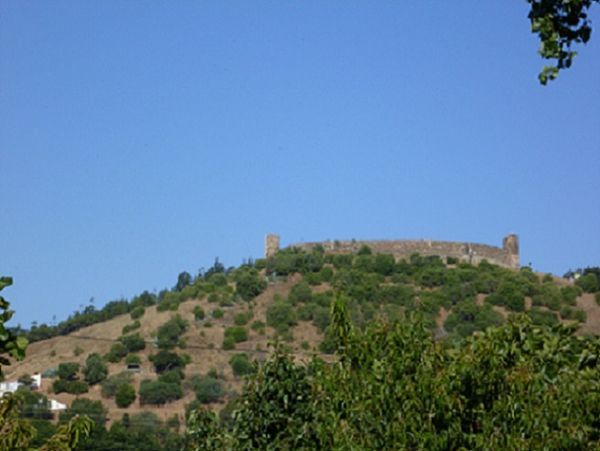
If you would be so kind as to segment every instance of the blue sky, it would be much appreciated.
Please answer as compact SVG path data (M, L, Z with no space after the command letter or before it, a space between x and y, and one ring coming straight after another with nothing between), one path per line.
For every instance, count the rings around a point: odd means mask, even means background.
M210 267L217 255L226 265L238 265L247 257L261 257L265 233L279 232L283 244L324 239L422 238L479 242L497 245L509 231L520 234L522 262L542 271L560 274L571 268L600 264L600 33L597 29L570 69L545 88L535 78L543 63L537 54L538 43L529 30L526 1L504 2L240 2L88 2L72 1L38 2L7 0L0 2L0 257L0 274L14 276L15 285L4 291L22 325L63 319L93 297L98 307L113 299L173 286L180 271ZM598 7L592 17L600 24Z

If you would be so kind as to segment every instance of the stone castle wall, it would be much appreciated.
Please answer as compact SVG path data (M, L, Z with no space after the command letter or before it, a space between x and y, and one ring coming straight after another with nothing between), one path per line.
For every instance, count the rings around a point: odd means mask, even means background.
M327 253L355 253L364 245L370 247L374 253L385 253L394 255L396 259L409 258L411 254L417 253L426 256L454 257L462 261L477 264L484 259L491 263L510 268L519 268L519 248L517 235L511 234L504 238L502 248L483 244L425 240L361 240L329 241L294 244L288 247L295 247L305 250L310 250L319 245L323 247ZM270 255L274 255L272 247Z

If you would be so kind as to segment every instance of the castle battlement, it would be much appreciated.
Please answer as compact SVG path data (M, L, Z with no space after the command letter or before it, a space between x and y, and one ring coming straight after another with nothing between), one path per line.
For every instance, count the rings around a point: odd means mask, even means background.
M460 261L477 264L483 260L505 267L519 269L519 240L517 234L511 234L503 238L502 248L484 244L459 242L424 240L330 240L319 242L309 242L289 245L288 248L296 247L307 251L321 245L326 253L355 253L364 245L368 246L375 253L385 253L394 255L397 260L409 258L412 254L417 253L424 256L439 256L443 258L450 257L456 258ZM280 239L278 235L270 234L265 237L265 257L273 256L279 249Z

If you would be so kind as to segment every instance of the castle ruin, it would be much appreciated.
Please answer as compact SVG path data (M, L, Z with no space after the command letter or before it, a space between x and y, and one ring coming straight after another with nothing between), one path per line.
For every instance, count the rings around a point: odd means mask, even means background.
M368 246L375 253L383 253L392 254L397 260L407 259L413 254L417 253L424 256L438 256L444 258L451 257L467 263L477 264L484 260L503 267L519 269L519 240L517 234L510 234L503 239L502 248L483 244L458 242L423 240L353 240L313 242L294 244L287 247L293 247L308 251L318 246L322 246L326 253L355 253L363 246ZM280 239L278 235L268 234L265 241L265 257L275 256L280 247Z

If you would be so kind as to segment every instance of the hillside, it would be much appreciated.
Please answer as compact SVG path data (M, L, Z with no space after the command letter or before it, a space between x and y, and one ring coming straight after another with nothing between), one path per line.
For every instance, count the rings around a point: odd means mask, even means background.
M30 343L25 360L5 368L6 380L14 380L25 375L48 372L67 362L76 362L83 368L90 354L103 356L110 377L127 370L125 355L116 359L109 357L120 337L139 334L145 343L145 349L128 353L139 356L140 371L129 372L137 398L128 408L118 408L114 397L102 397L102 383L91 384L87 393L53 393L56 377L44 378L39 392L69 406L79 397L101 402L106 409L108 425L123 418L124 413L132 416L144 411L151 411L164 421L179 419L172 424L185 424L185 405L196 402L199 381L206 379L217 380L224 390L216 401L201 401L210 409L220 411L243 389L243 376L233 374L231 356L243 353L258 361L263 360L273 351L269 344L276 337L283 341L297 361L309 361L316 352L327 360L334 347L328 327L330 305L336 296L344 298L353 322L361 328L375 318L393 320L412 312L419 314L437 337L452 340L503 322L513 313L525 312L537 324L578 323L578 334L600 334L600 306L596 301L596 295L565 279L535 273L526 268L517 271L483 263L477 266L415 255L409 260L396 261L389 255L373 254L366 248L353 255L323 255L318 249L307 252L296 250L281 251L274 257L227 272L216 271L193 280L184 280L176 289L160 294L153 305L142 305L142 296L131 301L128 312L69 333ZM151 358L162 350L186 357L187 362L180 371L186 375L182 382L175 381L182 389L182 396L165 401L140 403L142 380L166 380L165 370L161 376ZM166 344L161 342L159 328L178 315L186 324L182 334ZM248 336L226 346L227 330L236 327L244 330ZM75 378L84 380L81 370ZM74 317L86 319L84 313Z

